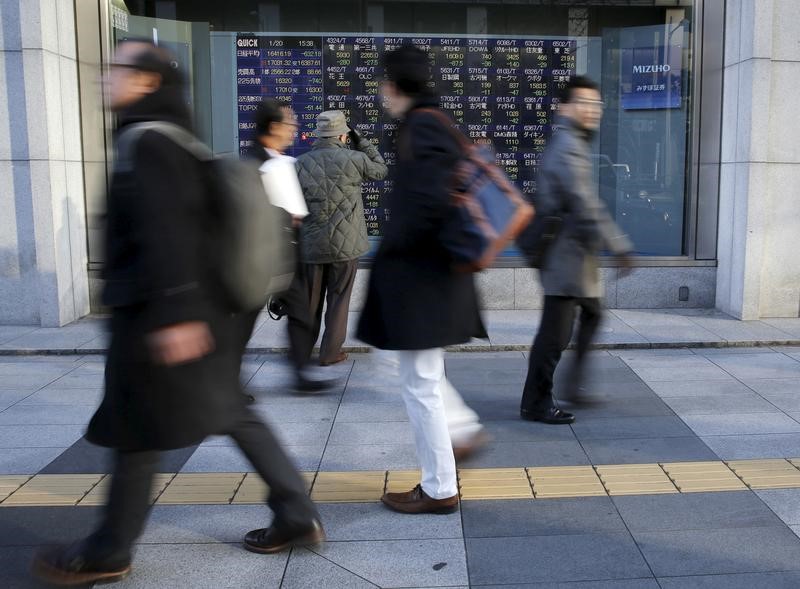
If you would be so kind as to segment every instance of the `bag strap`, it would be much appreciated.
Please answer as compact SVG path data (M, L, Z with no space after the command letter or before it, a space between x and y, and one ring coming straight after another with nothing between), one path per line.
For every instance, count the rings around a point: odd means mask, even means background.
M455 127L452 120L439 109L430 107L423 107L413 111L419 113L426 113L435 117L448 131L450 135L454 138L461 148L466 154L473 149L474 145L460 130Z
M150 121L152 122L135 123L125 127L117 137L117 156L119 165L124 171L128 171L132 166L133 149L140 138L147 131L155 131L167 137L201 161L208 161L214 158L209 148L200 141L189 131L178 125L163 121Z

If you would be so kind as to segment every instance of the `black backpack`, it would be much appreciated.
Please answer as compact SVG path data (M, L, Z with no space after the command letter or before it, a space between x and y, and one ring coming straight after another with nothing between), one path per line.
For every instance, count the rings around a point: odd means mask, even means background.
M163 134L201 161L206 167L210 201L209 206L214 219L214 258L211 262L229 308L232 312L245 312L263 308L271 294L285 291L292 280L295 264L292 232L287 231L283 210L271 204L266 194L258 167L251 162L225 157L214 158L208 147L186 129L171 123L156 121L129 125L119 135L117 143L118 165L131 167L133 147L144 132L150 130Z

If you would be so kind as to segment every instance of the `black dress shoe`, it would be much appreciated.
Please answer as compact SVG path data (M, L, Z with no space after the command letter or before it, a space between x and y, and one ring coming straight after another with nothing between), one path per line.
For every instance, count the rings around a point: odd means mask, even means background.
M523 420L532 421L537 421L549 424L572 424L575 420L575 416L556 407L552 407L543 412L536 412L524 410L520 410L520 415Z
M93 583L113 583L125 579L131 572L130 562L104 562L95 560L87 554L84 543L79 542L69 546L58 546L40 550L35 556L32 567L32 572L35 577L53 585L68 586L89 585Z
M243 393L245 404L250 405L254 404L256 402L256 398L251 394L247 393Z
M247 533L244 540L244 546L249 551L264 554L272 554L280 552L292 547L312 546L325 541L325 533L319 520L314 520L308 527L298 532L289 532L277 529L273 527L253 530Z

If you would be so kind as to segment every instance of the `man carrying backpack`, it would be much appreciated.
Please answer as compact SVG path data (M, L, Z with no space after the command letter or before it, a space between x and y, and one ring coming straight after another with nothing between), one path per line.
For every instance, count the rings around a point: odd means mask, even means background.
M341 350L346 336L350 299L358 265L358 259L369 250L369 245L360 185L366 181L383 179L387 173L387 167L377 148L368 140L349 128L344 114L340 111L326 111L317 116L316 140L311 151L300 156L297 161L298 176L309 211L302 225L303 260L310 299L314 342L319 335L323 310L326 300L325 329L320 346L319 365L326 366L346 361L348 355ZM349 136L353 149L347 149L346 143Z
M238 378L240 357L236 324L221 296L220 277L209 262L216 248L208 234L215 221L209 205L208 166L174 138L154 128L139 133L126 161L116 161L108 202L104 303L111 311L111 337L106 366L104 399L90 422L86 436L90 442L113 449L113 478L107 503L98 530L83 540L39 552L34 562L34 574L54 584L69 585L119 581L130 573L133 545L143 531L151 505L151 490L161 451L198 445L208 435L231 435L270 488L268 503L275 515L271 527L250 531L243 540L247 550L270 554L297 545L314 544L325 539L316 509L306 494L303 481L267 426L245 406ZM116 146L130 138L137 124L153 122L186 130L192 126L183 101L183 85L171 54L146 41L125 41L118 47L105 82L109 105L120 115Z
M598 86L588 78L577 76L571 79L562 93L556 130L546 149L537 178L536 211L538 216L561 218L561 227L546 254L540 268L540 274L545 294L543 315L529 358L529 368L521 402L521 419L552 424L569 424L575 421L574 415L558 408L553 398L553 375L563 352L570 342L577 307L581 310L575 362L569 373L564 400L581 401L580 387L584 365L589 346L600 323L602 287L599 274L599 255L604 249L620 257L625 270L630 266L629 259L632 244L612 220L598 194L596 185L591 176L590 143L600 124L603 106Z

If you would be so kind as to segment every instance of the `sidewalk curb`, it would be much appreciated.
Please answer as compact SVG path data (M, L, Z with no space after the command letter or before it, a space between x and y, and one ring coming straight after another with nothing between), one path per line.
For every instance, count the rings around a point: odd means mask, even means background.
M647 343L637 342L605 343L592 344L591 350L637 350L694 349L722 349L727 348L800 346L800 339L789 340L725 340L704 342L700 341L651 342ZM0 349L0 357L17 356L45 356L106 355L107 349L103 348L34 348L12 349ZM532 347L528 344L463 344L444 348L447 352L468 353L516 352L527 352ZM285 345L276 347L248 347L246 354L283 354L289 351ZM369 346L345 346L342 350L348 353L370 353L373 348ZM567 349L575 349L572 342Z

